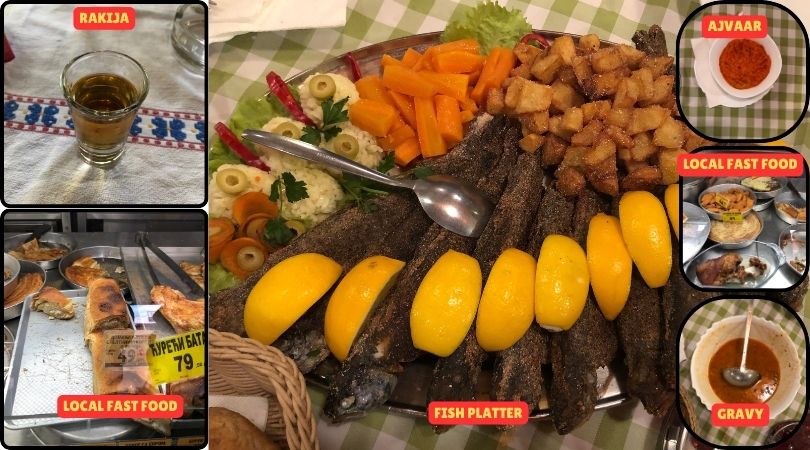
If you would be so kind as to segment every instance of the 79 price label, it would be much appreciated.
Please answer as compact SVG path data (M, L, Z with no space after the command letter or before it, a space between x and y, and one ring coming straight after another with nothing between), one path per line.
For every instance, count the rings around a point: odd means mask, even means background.
M151 341L147 355L147 359L154 384L160 384L179 380L204 376L205 372L205 330L197 330L191 332Z

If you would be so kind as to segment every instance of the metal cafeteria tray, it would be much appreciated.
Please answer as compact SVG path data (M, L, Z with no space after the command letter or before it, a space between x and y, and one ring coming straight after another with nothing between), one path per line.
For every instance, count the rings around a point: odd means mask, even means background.
M776 244L758 241L754 241L750 246L741 249L733 250L725 249L719 244L708 248L695 257L687 266L685 271L688 278L696 285L718 290L733 289L754 289L762 287L768 280L776 274L785 262L785 256L780 248ZM751 257L757 257L767 264L766 272L758 279L752 282L746 282L745 284L731 283L721 286L707 286L702 284L697 277L697 266L706 261L720 257L729 253L737 253L742 257L744 262Z
M34 293L37 293L45 285L46 279L46 271L39 265L30 261L20 260L20 276L30 273L39 273L42 278L42 283ZM21 301L14 305L8 307L4 307L4 322L18 317L21 315L25 299L22 299Z
M60 246L68 249L68 254L76 248L77 244L75 239L65 234L52 232L47 232L38 240L40 245L48 247ZM31 233L24 233L4 239L4 251L7 252L15 249L27 239L31 237ZM32 261L46 270L56 268L59 264L61 258L47 261Z
M57 399L61 394L93 394L93 375L91 355L84 342L83 318L85 313L86 289L61 291L75 304L75 317L68 320L50 320L45 313L32 311L30 307L33 296L26 299L19 325L12 362L4 392L4 424L6 428L15 429L79 422L87 422L87 419L64 419L56 417Z
M80 249L72 252L63 258L59 265L60 274L67 284L77 289L85 288L88 286L83 286L73 282L65 275L66 269L70 266L77 260L83 257L91 257L97 260L101 266L111 277L117 281L123 293L126 293L128 289L128 282L125 268L123 273L116 273L118 267L124 268L123 260L120 247L106 246L94 246Z

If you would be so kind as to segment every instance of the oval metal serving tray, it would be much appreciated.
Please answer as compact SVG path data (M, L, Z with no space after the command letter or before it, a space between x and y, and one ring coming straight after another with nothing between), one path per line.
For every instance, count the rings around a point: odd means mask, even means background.
M77 244L73 238L65 234L53 232L47 232L39 239L39 243L49 247L58 246L67 248L68 254L76 248ZM4 239L4 251L7 252L16 248L32 235L29 233L24 233ZM30 261L41 266L44 270L49 270L57 267L62 257L57 259L46 261Z
M125 272L121 273L115 273L118 267L124 268L124 264L122 254L120 247L106 246L94 246L80 249L73 252L64 257L59 264L59 271L61 276L67 284L77 289L81 289L88 288L74 282L65 276L65 270L77 260L83 257L91 257L97 260L104 270L106 270L111 277L117 281L123 294L128 293L128 280Z
M780 248L775 244L767 243L755 240L752 244L744 248L735 250L730 250L723 248L721 244L715 245L706 249L694 258L685 269L687 277L695 284L706 288L722 290L729 289L739 290L740 289L755 289L761 287L772 277L777 273L779 269L785 262L785 257ZM756 280L752 282L747 282L743 284L735 283L730 283L720 286L708 286L704 285L698 280L696 270L697 265L708 260L717 258L729 253L736 253L740 255L744 261L751 257L757 257L767 264L766 273Z
M432 377L433 365L428 358L422 358L407 365L404 373L400 374L398 385L386 405L390 411L413 416L425 417L427 408L426 393ZM359 64L363 74L378 74L380 69L380 59L384 53L399 58L409 48L413 48L421 52L427 47L439 43L440 32L433 32L399 38L372 45L350 52ZM609 369L600 369L598 379L600 397L594 409L603 409L619 405L630 400L622 386L625 376L623 365L619 364ZM285 81L296 87L310 75L317 73L337 73L351 78L351 73L344 59L344 54L301 72ZM549 418L550 412L544 395L539 409L534 409L529 420L544 420ZM325 388L329 383L328 377L309 374L306 379L312 384ZM569 35L578 39L579 35L557 32L536 30L535 32L543 35L550 41L560 36ZM481 375L482 380L488 381L491 372L485 367ZM616 44L606 41L601 41L603 47ZM259 97L256 101L266 101L269 91L263 97Z
M29 273L38 273L41 275L43 282L33 293L29 295L33 295L39 292L45 284L47 276L45 270L38 264L30 261L20 260L20 276ZM16 318L20 316L27 296L17 303L8 307L4 307L4 321L7 321Z

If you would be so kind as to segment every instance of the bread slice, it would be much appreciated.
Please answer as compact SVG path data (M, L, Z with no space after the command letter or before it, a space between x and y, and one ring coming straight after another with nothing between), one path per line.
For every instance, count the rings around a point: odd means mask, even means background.
M33 299L31 305L31 309L35 311L41 311L48 315L51 319L58 319L65 320L73 318L75 314L73 302L68 298L59 290L49 286L45 286Z
M244 416L228 409L219 407L211 407L209 411L209 447L213 449L226 450L277 450L281 448Z
M131 324L126 303L116 281L108 278L99 278L91 282L88 292L85 311L84 329L86 340L92 332L113 329L124 329L131 328Z
M104 331L91 332L87 337L87 342L92 356L93 372L93 394L153 394L158 392L152 382L148 366L127 367L113 366L106 366L104 357L105 349Z

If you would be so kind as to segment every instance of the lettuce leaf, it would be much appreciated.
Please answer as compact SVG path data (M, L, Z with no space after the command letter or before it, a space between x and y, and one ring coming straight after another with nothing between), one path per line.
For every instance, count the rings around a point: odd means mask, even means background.
M209 291L209 295L224 289L232 287L238 284L239 280L234 275L228 271L219 263L218 263L208 265L208 271L209 281L208 285Z
M502 47L511 48L518 43L521 38L532 31L532 27L526 20L521 11L508 9L493 2L487 1L479 4L461 17L450 21L441 36L441 41L446 42L468 38L478 39L483 54L487 54L493 47Z

